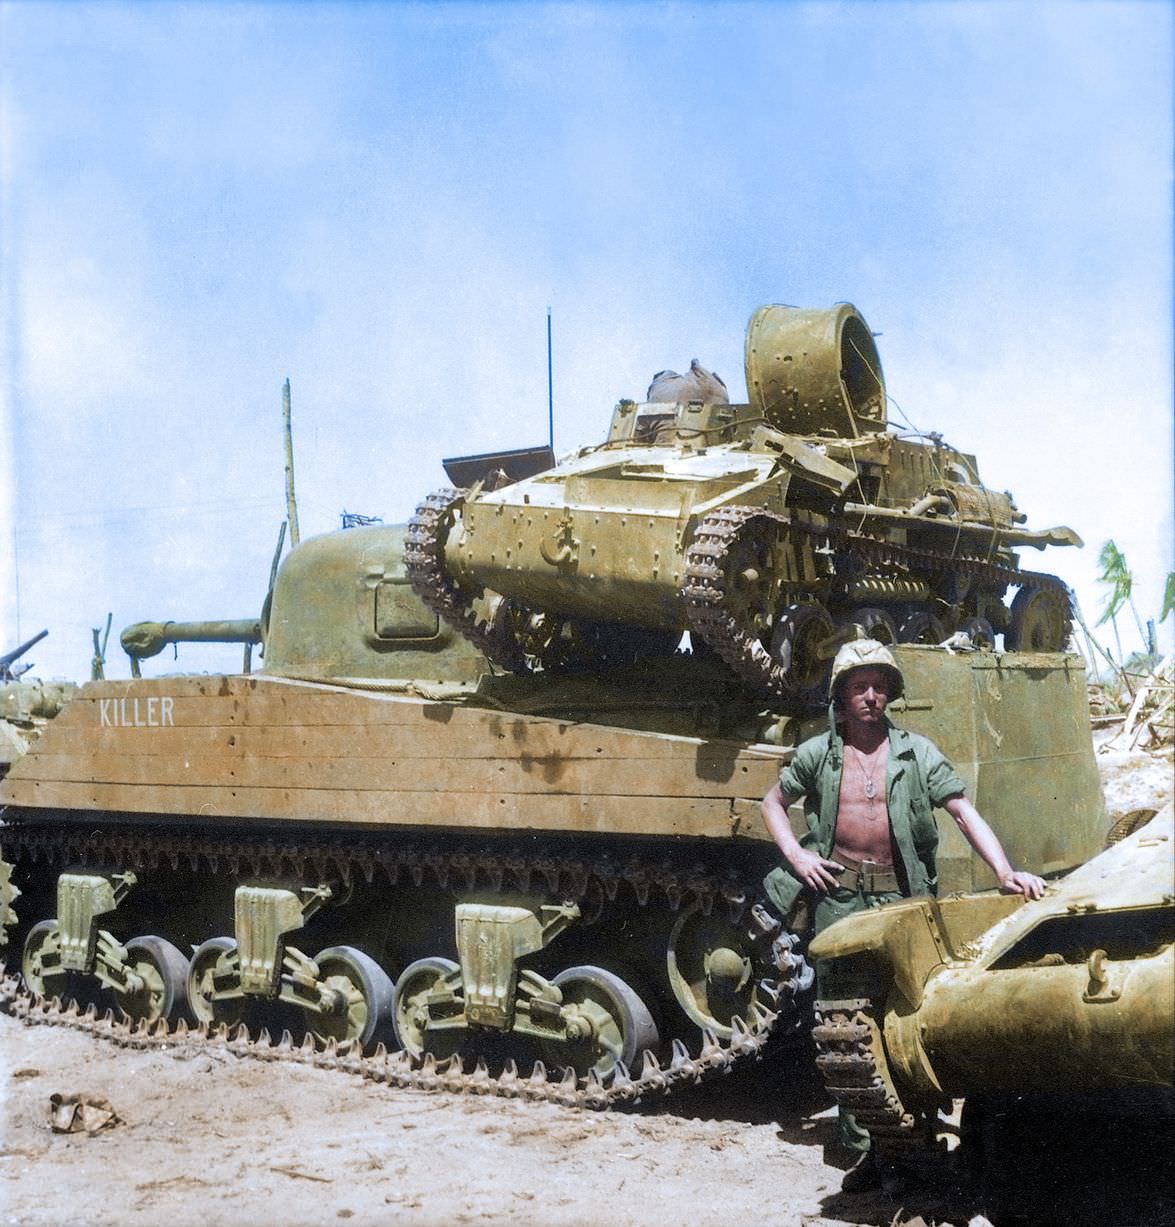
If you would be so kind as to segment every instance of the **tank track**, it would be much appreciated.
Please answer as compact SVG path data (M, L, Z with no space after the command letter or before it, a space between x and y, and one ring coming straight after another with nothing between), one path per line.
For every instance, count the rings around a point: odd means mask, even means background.
M904 1159L928 1155L935 1150L934 1127L938 1114L909 1109L902 1101L888 1070L880 1027L870 999L851 999L836 1001L817 1001L815 1009L816 1021L812 1034L816 1049L816 1063L829 1092L840 1108L852 1114L860 1125L869 1131L875 1151L881 1159Z
M571 1068L548 1069L540 1059L526 1075L511 1060L495 1075L481 1058L418 1056L380 1046L367 1056L331 1039L324 1043L309 1033L296 1045L288 1030L275 1040L265 1028L252 1033L246 1025L191 1026L185 1021L130 1022L114 1013L33 995L0 961L0 1009L30 1025L63 1025L130 1048L217 1045L258 1060L284 1060L356 1074L374 1082L419 1089L550 1101L566 1106L603 1109L643 1103L728 1070L737 1062L760 1056L771 1033L799 1020L793 1001L811 974L791 935L777 931L779 926L757 905L750 905L741 883L680 862L544 857L466 846L443 850L434 845L386 847L372 840L255 841L153 831L105 830L61 824L0 827L4 857L50 866L96 864L106 869L180 867L267 875L336 874L345 884L360 877L370 884L378 870L394 886L403 876L414 884L529 890L533 879L568 898L586 899L596 885L610 901L624 883L642 907L661 895L671 910L696 904L706 913L721 905L768 942L778 977L759 986L774 1008L763 1010L752 1004L748 1019L733 1018L728 1040L702 1028L700 1050L693 1056L682 1039L674 1038L666 1065L648 1051L638 1072L618 1065L604 1080L593 1071L579 1079Z
M730 609L725 583L733 548L741 537L766 525L808 535L822 545L838 548L850 547L876 567L901 567L924 573L950 569L994 584L1028 585L1054 591L1069 609L1069 591L1060 579L1049 574L1026 571L974 557L944 555L936 551L897 544L835 526L819 526L759 508L736 505L718 509L703 518L685 555L685 578L682 589L691 634L696 632L743 680L758 688L787 696L796 692L782 665L772 657L750 628L741 625Z
M410 520L405 539L404 563L411 586L427 607L461 633L493 663L511 672L526 672L528 667L521 647L511 636L494 635L492 625L476 616L467 597L450 579L444 564L444 551L447 535L447 523L453 510L464 499L461 491L450 488L436 491L427 497Z

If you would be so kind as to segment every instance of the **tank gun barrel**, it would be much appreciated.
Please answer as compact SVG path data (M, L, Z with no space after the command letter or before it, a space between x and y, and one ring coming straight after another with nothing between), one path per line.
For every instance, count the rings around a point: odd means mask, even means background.
M141 660L157 655L170 643L187 642L232 643L257 644L262 642L260 619L252 619L187 622L141 622L131 625L122 631L120 640L124 650L132 660Z
M19 670L14 672L11 667L22 655L48 635L48 629L43 629L22 644L0 657L0 681L8 681L15 680L24 669Z

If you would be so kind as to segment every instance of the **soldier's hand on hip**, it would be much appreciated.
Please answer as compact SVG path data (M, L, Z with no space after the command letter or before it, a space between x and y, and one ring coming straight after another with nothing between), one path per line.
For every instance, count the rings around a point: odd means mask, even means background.
M820 856L801 847L790 859L792 869L796 876L808 887L820 894L827 894L838 885L838 874L843 873L845 867L837 862Z

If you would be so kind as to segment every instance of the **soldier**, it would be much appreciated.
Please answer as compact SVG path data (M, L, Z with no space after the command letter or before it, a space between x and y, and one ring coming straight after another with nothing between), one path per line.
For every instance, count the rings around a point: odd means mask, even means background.
M1013 869L997 836L965 796L965 786L943 754L929 739L896 727L886 717L886 705L903 694L904 679L891 652L879 642L866 639L848 642L835 657L830 688L829 730L804 742L763 801L763 817L787 864L770 873L764 886L781 913L788 916L805 888L815 900L814 928L817 933L845 916L908 896L937 893L936 849L939 837L931 806L944 807L997 878L1001 891L1038 900L1046 887L1040 877ZM840 1140L859 1157L841 1184L844 1191L860 1191L880 1184L883 1176L869 1154L869 1135L848 1113L840 1113ZM869 996L869 986L817 966L817 997L827 1000ZM808 831L797 841L787 816L787 807L804 796Z

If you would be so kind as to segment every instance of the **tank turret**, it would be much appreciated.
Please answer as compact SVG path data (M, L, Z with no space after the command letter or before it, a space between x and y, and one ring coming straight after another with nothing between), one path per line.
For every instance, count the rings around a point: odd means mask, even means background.
M1081 544L1070 528L1030 531L1010 495L983 487L974 457L947 446L937 434L904 438L888 429L884 377L872 333L853 305L843 304L824 311L769 305L756 310L747 329L745 359L749 401L621 401L615 408L606 440L524 480L492 479L430 496L412 520L405 557L410 581L425 602L499 664L513 671L589 667L673 652L687 630L694 649L715 653L752 687L784 695L817 694L834 647L858 626L884 642L938 643L960 630L985 647L1002 633L1006 649L1063 650L1071 631L1069 593L1058 578L1020 569L1016 548Z

